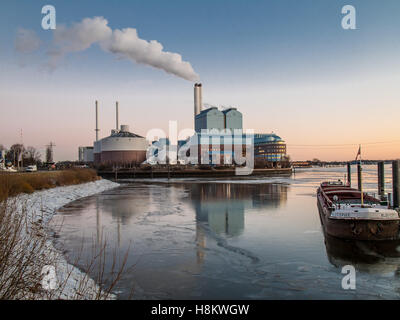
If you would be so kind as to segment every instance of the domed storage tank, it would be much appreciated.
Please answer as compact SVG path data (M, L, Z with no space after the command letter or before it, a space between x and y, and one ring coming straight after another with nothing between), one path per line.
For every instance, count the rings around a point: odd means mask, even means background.
M97 164L101 163L101 140L99 141L94 141L94 150L93 148L94 163Z
M101 139L101 163L106 164L127 164L132 163L139 164L146 160L146 152L148 147L148 143L145 138L139 135L129 132L129 126L125 125L121 125L121 131L112 130L111 136Z

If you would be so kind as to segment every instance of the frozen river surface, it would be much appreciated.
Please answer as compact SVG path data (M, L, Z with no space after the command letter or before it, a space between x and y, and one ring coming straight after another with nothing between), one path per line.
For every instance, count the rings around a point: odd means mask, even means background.
M252 180L164 180L140 181L124 184L118 188L73 202L61 209L54 219L54 225L63 224L58 232L57 243L64 249L69 260L73 261L78 255L81 259L89 257L94 243L103 241L107 243L105 274L107 280L115 251L122 256L128 251L127 270L117 288L119 298L150 299L398 299L400 295L400 256L397 242L372 244L360 242L346 242L324 236L321 228L315 193L321 180L344 178L346 168L331 168L297 170L296 174L286 178L281 177ZM356 268L356 290L342 290L342 266L351 264ZM364 170L365 190L376 193L376 166L366 166ZM387 166L387 190L390 191L390 166ZM353 174L353 182L358 180Z

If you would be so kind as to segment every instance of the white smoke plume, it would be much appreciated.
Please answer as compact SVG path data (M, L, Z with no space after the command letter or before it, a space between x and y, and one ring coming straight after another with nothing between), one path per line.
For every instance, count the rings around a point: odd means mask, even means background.
M108 21L102 17L95 17L93 18L85 18L81 22L73 24L70 28L63 26L58 26L54 33L52 48L48 52L50 59L49 63L51 67L55 68L62 57L69 53L83 51L89 48L94 44L98 44L104 51L114 54L120 58L124 58L140 64L151 66L190 81L196 81L200 78L195 72L189 62L183 61L180 54L164 51L162 44L154 40L148 41L138 38L137 30L133 28L119 29L112 30L108 25Z

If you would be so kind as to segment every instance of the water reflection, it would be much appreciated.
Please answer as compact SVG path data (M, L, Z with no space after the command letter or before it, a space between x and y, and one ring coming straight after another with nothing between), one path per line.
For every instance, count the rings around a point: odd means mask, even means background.
M243 231L245 223L244 213L246 208L276 208L287 201L287 186L279 184L261 184L257 185L245 184L236 184L223 183L219 184L194 184L190 186L190 196L196 215L197 222L206 222L214 233L219 234L225 234L233 237L240 235Z
M202 264L205 258L206 238L208 234L205 229L205 223L211 231L218 235L225 235L229 237L236 237L242 234L245 226L245 208L276 208L287 201L287 186L279 184L263 184L257 185L220 183L218 184L194 184L188 187L190 192L190 198L196 214L196 225L197 263Z
M331 180L341 178L346 168L315 169L296 173L296 179L277 178L266 181L213 181L145 182L123 185L119 188L74 202L63 208L58 218L65 220L58 240L72 262L81 251L82 243L86 245L82 254L90 256L93 240L107 239L110 249L107 253L106 275L110 272L114 249L118 247L118 254L122 256L129 250L127 266L134 266L117 287L121 298L128 298L133 287L135 299L305 299L400 298L400 278L397 271L400 261L396 243L377 243L349 242L325 236L321 231L315 196L315 192L321 180ZM340 267L347 264L355 265L357 271L357 291L341 290L342 276Z
M324 233L326 250L329 262L336 267L340 268L346 265L354 265L357 271L372 273L382 273L397 272L400 266L400 260L399 262L400 253L399 251L400 241L361 241L340 239Z

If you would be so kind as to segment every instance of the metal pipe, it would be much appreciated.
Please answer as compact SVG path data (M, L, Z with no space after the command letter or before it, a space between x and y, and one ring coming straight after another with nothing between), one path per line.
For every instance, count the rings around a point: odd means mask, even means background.
M400 160L394 160L392 163L392 172L393 176L392 180L393 188L393 208L399 208L400 200L400 171L399 173L400 167Z
M116 129L118 132L119 128L119 104L117 100L116 102Z
M347 181L350 187L351 187L351 162L348 162L347 165Z
M378 164L378 193L381 199L383 199L385 195L385 182L384 165L384 161L379 161Z
M392 206L392 193L389 192L387 196L388 200L388 207L391 208Z

